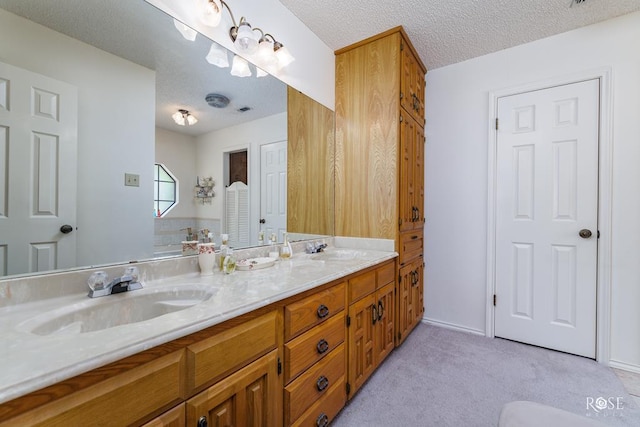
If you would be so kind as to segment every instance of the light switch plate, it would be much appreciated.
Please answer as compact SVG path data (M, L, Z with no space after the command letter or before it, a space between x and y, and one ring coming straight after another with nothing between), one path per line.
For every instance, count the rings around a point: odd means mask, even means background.
M125 173L125 186L132 186L139 187L140 183L139 182L139 174L137 174Z

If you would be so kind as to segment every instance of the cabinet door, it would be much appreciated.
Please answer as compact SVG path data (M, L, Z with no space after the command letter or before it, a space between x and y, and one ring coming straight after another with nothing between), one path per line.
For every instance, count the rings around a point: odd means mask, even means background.
M353 396L375 369L375 351L374 344L375 336L374 332L377 319L377 302L375 294L371 294L354 303L349 308L350 323L349 326L349 347L348 351L349 357L349 383L351 387L350 396ZM374 314L376 317L374 322Z
M380 364L394 348L394 334L395 312L395 282L391 282L377 290L377 323L375 327L376 365Z
M282 420L281 408L282 390L277 371L278 357L278 350L274 350L224 379L187 401L186 406L188 427L196 427L201 418L206 419L208 427L239 426L276 426L281 424Z
M411 325L411 330L421 321L424 310L423 292L424 294L423 264L421 260L415 262L414 267L415 274L414 275L414 282L412 285L412 298L411 298L413 305L413 317Z
M402 61L401 84L402 91L401 104L404 109L412 115L421 126L424 126L425 121L424 114L424 90L425 78L421 68L407 41L403 37L402 42Z
M409 114L401 113L400 156L401 162L400 166L399 193L400 232L423 227L424 183L424 129Z
M414 263L412 262L400 268L399 279L397 290L397 331L397 341L396 345L400 345L409 333L414 318L413 313L413 293L412 280L414 280Z

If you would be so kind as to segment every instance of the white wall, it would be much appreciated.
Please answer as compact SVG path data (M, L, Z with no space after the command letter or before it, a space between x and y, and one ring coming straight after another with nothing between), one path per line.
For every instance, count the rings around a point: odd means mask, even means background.
M155 162L164 164L178 180L178 191L179 203L164 217L175 218L179 217L186 218L196 217L196 204L193 199L196 182L196 167L197 151L196 138L188 135L181 134L168 130L160 128L156 128Z
M224 180L223 153L244 150L248 150L248 165L249 169L248 184L250 188L250 203L251 209L250 222L251 226L249 237L257 243L260 195L259 180L260 154L260 145L287 140L287 113L285 112L236 126L230 127L203 135L197 138L197 167L196 172L201 176L213 176L216 183L216 196L213 200L211 205L199 205L198 210L198 218L223 219L224 199Z
M426 271L425 300L427 319L479 332L485 332L487 217L487 169L489 116L488 95L492 91L602 67L611 67L613 75L613 154L611 334L610 357L613 364L640 371L640 264L638 260L640 244L640 167L640 50L636 44L640 39L640 13L634 13L591 26L431 71L427 75L426 100L426 242L425 249Z
M250 24L261 28L271 34L289 50L296 60L275 76L276 77L334 111L335 103L335 53L294 15L277 0L244 0L229 4L237 21L244 15ZM200 24L195 11L195 2L179 0L146 0L146 1L180 20L233 52L237 52L227 32L232 25L226 9L224 10L222 23L214 29Z
M81 265L146 258L152 255L153 245L153 178L155 103L155 73L149 70L4 11L0 9L0 60L71 84L78 88L78 181L77 262ZM140 174L140 187L124 187L124 172Z

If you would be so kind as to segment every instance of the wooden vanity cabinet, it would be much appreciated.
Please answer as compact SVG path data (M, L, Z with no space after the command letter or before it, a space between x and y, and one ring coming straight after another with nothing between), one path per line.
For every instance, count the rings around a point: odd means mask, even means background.
M186 427L186 422L185 413L186 415L185 406L187 406L183 403L175 407L158 416L145 424L141 427Z
M384 264L376 269L350 279L348 283L349 291L349 313L347 318L348 340L348 384L347 388L350 399L356 393L374 371L394 348L395 294L395 262L391 261Z
M328 424L346 403L345 374L345 294L346 284L342 282L285 306L284 383L284 422L286 426L297 425L316 425L320 426Z
M423 255L425 146L424 115L426 69L401 26L336 51L336 105L335 174L336 186L335 199L336 235L360 237L392 239L399 254L397 276L399 287L397 291L396 314L398 320L414 319L406 326L398 321L395 336L396 346L401 344L422 315ZM406 294L401 268L414 263L419 255L422 266L414 265L409 271L417 270L412 275L414 296L409 300ZM372 360L363 360L362 372ZM362 317L374 314L359 312ZM362 330L363 337L368 331Z

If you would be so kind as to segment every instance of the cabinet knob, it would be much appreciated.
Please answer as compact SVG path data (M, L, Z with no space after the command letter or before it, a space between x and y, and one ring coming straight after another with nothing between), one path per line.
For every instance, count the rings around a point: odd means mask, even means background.
M316 420L316 426L319 427L326 427L329 423L329 419L327 415L323 413L321 413Z
M323 375L319 377L316 383L317 390L321 392L326 389L329 385L329 381L327 377Z
M318 354L322 354L329 350L329 345L327 341L325 339L321 339L317 344L316 346Z
M197 423L197 427L208 427L208 424L207 419L205 416L201 416L198 420Z
M329 309L326 305L322 304L320 304L317 310L317 314L318 318L322 319L328 316L329 314Z

